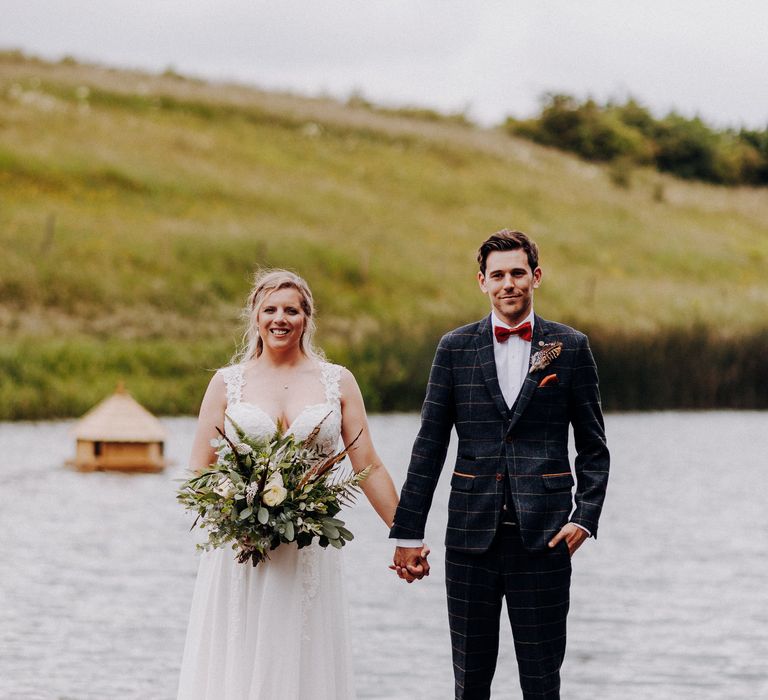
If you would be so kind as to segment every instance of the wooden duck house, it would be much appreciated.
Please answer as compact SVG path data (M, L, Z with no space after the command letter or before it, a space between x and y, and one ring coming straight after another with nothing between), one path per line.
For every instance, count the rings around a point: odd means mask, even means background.
M73 429L76 440L76 457L68 463L79 471L114 470L136 472L157 472L165 468L164 449L166 431L156 417L139 404L125 389L121 381L115 393L98 404L83 416Z

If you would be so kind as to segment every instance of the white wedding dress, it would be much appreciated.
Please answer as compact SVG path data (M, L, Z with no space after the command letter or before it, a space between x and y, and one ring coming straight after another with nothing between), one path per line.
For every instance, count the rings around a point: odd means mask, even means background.
M212 550L201 554L184 651L178 695L178 700L351 700L355 697L347 635L347 613L341 553L332 547L325 549L316 544L300 549L293 544L283 544L269 554L271 558L255 566L235 562L235 552L228 548ZM341 427L340 366L323 362L321 372L326 402L306 406L287 431L303 440L327 414L317 439L329 452L337 450ZM240 364L219 370L227 385L227 413L247 434L260 438L272 436L277 428L273 420L258 405L241 401L245 375ZM229 437L234 437L231 425L225 426Z

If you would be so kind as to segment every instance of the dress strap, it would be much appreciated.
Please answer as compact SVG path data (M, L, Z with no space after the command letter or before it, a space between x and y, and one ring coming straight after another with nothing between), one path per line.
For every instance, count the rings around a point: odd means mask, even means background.
M321 378L325 389L326 401L329 403L338 403L341 397L340 381L342 366L325 362L321 366Z
M219 370L225 383L226 387L227 405L232 405L238 403L242 400L242 391L245 383L243 367L241 364L227 366Z

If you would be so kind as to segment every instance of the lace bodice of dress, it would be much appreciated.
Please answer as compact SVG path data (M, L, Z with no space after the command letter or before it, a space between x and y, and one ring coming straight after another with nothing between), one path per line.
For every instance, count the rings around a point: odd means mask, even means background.
M305 406L286 431L300 440L305 439L319 423L323 421L316 441L321 450L329 453L336 450L341 430L341 395L340 386L341 366L325 362L320 365L321 377L325 392L325 402ZM219 370L225 382L227 390L227 414L249 435L258 440L271 438L277 429L275 422L258 404L242 401L242 395L245 384L244 369L242 364L228 366ZM236 437L230 422L225 420L225 431L232 440Z

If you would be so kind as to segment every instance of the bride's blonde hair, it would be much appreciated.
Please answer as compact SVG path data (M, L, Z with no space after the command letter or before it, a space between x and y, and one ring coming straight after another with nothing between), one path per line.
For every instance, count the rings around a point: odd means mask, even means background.
M242 349L231 359L233 363L244 362L262 355L264 344L258 332L258 313L264 301L269 294L280 289L293 288L300 294L300 305L305 317L305 324L300 343L301 352L308 357L320 360L324 359L323 352L314 347L312 340L316 330L314 302L310 288L304 279L291 271L283 269L267 269L256 272L251 290L248 296L247 303L242 315L246 323L246 330L243 337Z

